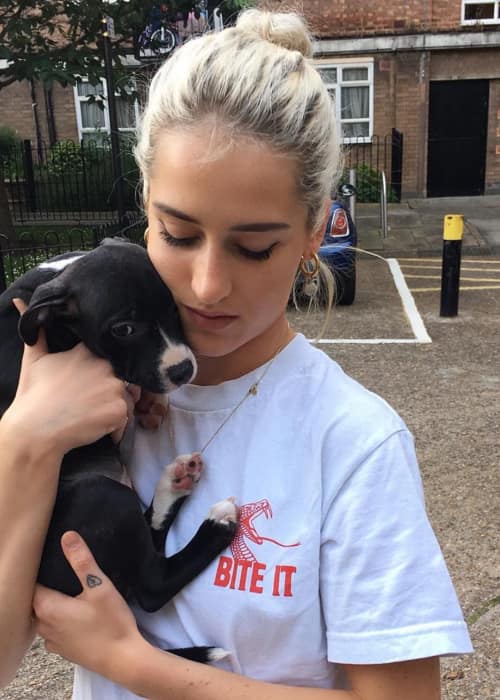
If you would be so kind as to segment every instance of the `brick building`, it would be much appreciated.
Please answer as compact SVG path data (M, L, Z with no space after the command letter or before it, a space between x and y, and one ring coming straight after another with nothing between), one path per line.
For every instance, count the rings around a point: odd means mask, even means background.
M353 139L369 141L374 134L383 135L395 128L404 133L403 196L446 196L500 193L500 0L361 0L307 0L302 4L316 36L315 59L335 92L339 118L343 124L348 148L356 149ZM285 7L287 2L277 2L276 6Z
M394 127L404 135L403 196L433 196L500 193L500 0L309 0L303 0L301 7L308 18L316 37L315 60L335 98L347 148L352 151L369 148L375 136L386 136ZM83 83L77 88L55 86L49 95L40 86L27 83L14 83L0 93L0 123L15 127L22 138L52 140L89 138L109 130L108 114L85 102L93 87ZM133 129L136 111L125 105L119 107L119 123L123 129ZM282 8L297 6L295 0L274 0L274 6Z

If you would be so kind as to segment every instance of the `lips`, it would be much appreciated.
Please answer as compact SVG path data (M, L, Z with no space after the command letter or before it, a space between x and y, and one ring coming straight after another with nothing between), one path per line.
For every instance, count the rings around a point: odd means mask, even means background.
M193 307L184 306L185 309L189 318L194 324L203 329L214 330L225 328L238 318L236 315L231 315L215 312L204 311L192 308Z

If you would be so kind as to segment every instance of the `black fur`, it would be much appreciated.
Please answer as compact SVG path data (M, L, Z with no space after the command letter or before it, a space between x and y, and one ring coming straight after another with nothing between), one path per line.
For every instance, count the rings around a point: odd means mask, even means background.
M103 245L89 253L71 253L53 258L51 262L81 256L60 271L39 266L19 278L0 297L0 416L7 409L15 395L23 348L21 336L27 344L35 344L40 326L44 326L50 352L65 351L82 340L92 352L110 361L118 377L154 392L164 392L191 379L188 365L195 360L185 343L177 311L171 294L152 266L144 248L131 243L107 239ZM64 458L56 501L42 556L38 580L45 585L70 595L81 593L81 585L62 553L60 538L66 530L76 530L84 537L101 568L127 600L135 600L147 612L158 610L199 573L231 542L236 524L205 520L185 549L169 558L164 557L165 537L180 504L175 503L161 530L152 532L134 491L119 482L122 466L118 449L108 436L92 445L69 452ZM159 359L168 343L187 348L182 367L159 368ZM182 655L204 661L209 659L211 647L178 651ZM21 320L11 301L17 296L29 306Z

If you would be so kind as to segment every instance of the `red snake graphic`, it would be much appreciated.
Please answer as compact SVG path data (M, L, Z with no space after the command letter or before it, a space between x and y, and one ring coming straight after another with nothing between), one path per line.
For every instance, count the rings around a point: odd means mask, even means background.
M239 525L235 536L231 545L231 552L235 560L246 560L257 561L257 559L247 545L244 538L246 538L259 545L266 541L272 542L281 547L293 547L297 546L301 543L285 544L271 538L262 536L258 534L253 524L254 520L261 515L265 515L266 519L272 518L272 511L270 503L266 498L260 501L240 506L239 511Z

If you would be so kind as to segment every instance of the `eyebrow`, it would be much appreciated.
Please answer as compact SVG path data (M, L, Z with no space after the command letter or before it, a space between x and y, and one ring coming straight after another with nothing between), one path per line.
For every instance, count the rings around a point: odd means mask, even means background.
M253 222L237 224L229 228L229 230L235 232L259 232L289 229L292 227L286 222L267 222ZM165 213L181 220L200 225L199 221L193 217L164 203L158 202L153 202L153 206Z

